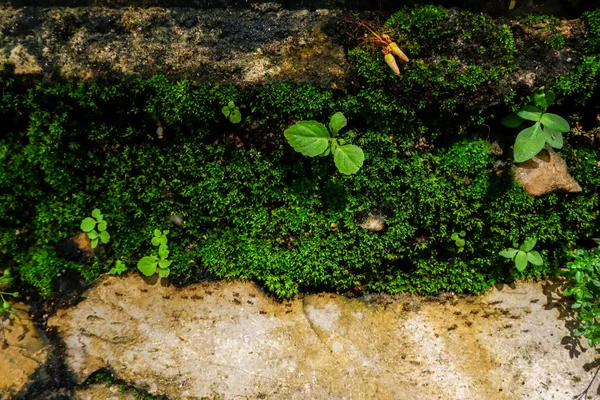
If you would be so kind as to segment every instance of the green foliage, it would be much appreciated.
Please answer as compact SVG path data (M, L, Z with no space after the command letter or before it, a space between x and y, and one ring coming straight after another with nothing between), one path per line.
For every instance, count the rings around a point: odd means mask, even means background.
M335 164L339 171L344 174L349 175L357 173L364 161L364 154L361 148L355 145L349 144L349 135L343 138L337 138L339 131L347 125L347 121L343 114L339 112L330 117L329 130L322 124L316 121L301 121L288 128L284 133L285 136L290 145L298 152L310 157L333 155Z
M534 121L534 125L524 129L519 133L515 141L514 150L514 158L515 162L523 162L529 160L539 153L546 144L559 149L563 147L563 140L562 133L570 131L569 123L563 118L555 114L545 112L541 107L546 108L550 106L555 100L555 94L551 91L545 92L543 87L534 92L533 99L534 105L525 105L519 112L510 114L502 120L502 124L510 128L516 128L521 126L525 120Z
M586 25L587 30L588 34L587 43L587 51L590 53L596 53L600 52L600 8L595 10L584 13L582 17Z
M106 245L110 240L110 235L107 230L107 222L103 219L103 215L99 209L94 209L92 212L92 218L88 217L82 220L80 227L82 231L86 232L88 236L91 241L91 247L96 248L99 242L99 241Z
M227 118L228 118L231 123L236 124L240 123L242 118L241 112L240 112L239 108L235 105L233 101L229 101L229 103L221 109L223 115Z
M537 266L542 266L544 262L539 252L533 250L537 241L536 239L531 239L523 242L519 248L506 248L498 254L513 261L517 269L522 272L527 266L530 263Z
M146 256L140 259L137 265L138 269L146 276L151 276L158 272L160 278L167 278L170 273L170 266L172 261L167 259L169 255L167 234L169 233L168 229L162 232L158 229L154 231L154 235L151 241L153 246L158 247L158 255Z
M459 231L461 232L454 232L451 236L451 240L453 240L458 249L459 253L463 251L466 243L465 237L467 232L463 231Z
M127 271L127 266L121 260L117 260L114 267L111 268L108 273L112 275L120 275L125 272Z
M594 347L600 343L600 246L590 251L578 249L573 256L573 260L567 263L566 268L562 274L571 280L571 285L562 294L566 297L573 296L575 301L570 307L577 312L577 317L581 322L580 326L574 332L574 336L582 336L586 338L590 346Z
M16 292L6 292L10 287L14 279L9 269L5 269L0 277L0 299L2 302L0 306L0 318L3 313L13 313L12 307L11 303L6 299L9 297L18 297L20 293ZM3 297L7 295L7 298Z

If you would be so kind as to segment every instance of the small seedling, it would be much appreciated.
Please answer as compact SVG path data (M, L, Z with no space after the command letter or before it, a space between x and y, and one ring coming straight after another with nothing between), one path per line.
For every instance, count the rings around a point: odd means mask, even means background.
M114 275L120 275L125 272L127 271L127 267L121 260L117 260L114 267L109 270L109 274Z
M158 246L158 255L144 256L137 264L138 269L146 276L151 276L155 274L158 268L159 277L164 278L168 277L170 270L169 266L171 265L172 261L168 260L169 251L167 246L168 240L167 238L168 230L163 231L157 230L154 231L154 235L152 239L152 246Z
M0 277L0 298L1 302L0 309L0 315L3 313L13 313L14 311L11 304L4 296L18 297L20 293L16 292L8 292L2 291L7 289L11 284L13 282L13 278L9 269L5 269Z
M354 174L358 171L363 164L364 160L364 154L361 148L355 145L349 144L350 138L354 133L350 132L343 138L337 138L339 131L347 125L347 121L343 114L339 112L330 117L329 130L322 124L316 121L302 121L298 122L287 129L284 134L289 144L298 152L310 157L333 155L335 164L340 172L347 175Z
M533 101L535 105L530 105L524 106L519 112L510 114L502 119L502 124L510 128L516 128L522 125L525 120L531 121L535 122L534 125L524 129L519 133L515 141L514 148L514 160L519 163L529 160L538 154L543 148L546 143L551 147L559 149L563 147L563 138L562 133L569 132L570 127L567 121L563 118L555 114L547 113L544 110L553 103L555 99L555 93L551 91L545 92L543 87L534 92Z
M233 101L230 101L227 105L222 108L222 112L225 117L229 119L231 123L236 124L240 123L242 118L241 112L240 112L239 108L235 105Z
M508 259L510 259L514 262L517 269L521 272L527 267L528 263L538 266L543 265L543 260L539 252L533 250L537 241L536 239L526 240L518 249L514 248L507 248L499 252L499 255ZM516 246L516 242L514 245Z
M99 209L94 209L92 212L92 218L88 217L83 220L80 226L81 230L87 233L89 238L91 241L91 247L96 248L99 241L106 245L110 240L110 235L107 231L107 224L105 220L103 220L103 215Z
M466 233L465 231L461 231L459 232L455 232L451 235L451 239L455 242L455 244L458 248L458 252L460 252L464 251L464 247L466 243L465 239Z

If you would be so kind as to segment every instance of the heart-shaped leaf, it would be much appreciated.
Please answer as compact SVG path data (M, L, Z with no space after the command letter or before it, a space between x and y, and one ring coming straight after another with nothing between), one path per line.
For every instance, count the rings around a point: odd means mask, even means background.
M357 146L353 145L346 145L342 146L336 146L334 154L334 161L336 166L340 172L347 175L351 174L355 174L360 168L363 164L364 160L364 154L361 148Z
M98 230L101 231L105 231L107 228L107 222L105 221L103 221L98 224Z
M96 222L101 222L103 218L103 216L100 210L98 209L94 209L92 212L92 217L93 217L98 221Z
M156 256L148 256L141 258L137 265L138 269L146 276L151 276L156 272L157 264L158 260Z
M508 248L499 252L499 255L506 258L511 259L513 259L519 250L512 248Z
M291 146L297 151L307 156L314 157L324 152L329 146L329 141L330 137L327 128L322 124L316 121L300 121L285 130L284 135Z
M329 128L334 137L335 136L337 135L339 131L347 125L347 121L345 117L341 112L337 112L331 117L329 125Z
M534 99L535 104L540 107L545 108L549 106L554 102L555 98L555 93L552 91L545 92L543 88L540 88L535 92L533 97Z
M171 260L162 259L158 261L158 264L161 269L165 269L169 267L170 266L172 262Z
M528 262L527 254L523 251L518 251L518 252L515 258L515 265L518 270L522 272L526 267Z
M544 125L543 130L546 139L546 143L551 146L551 147L559 149L563 147L563 137L562 133L554 130Z
M540 121L545 127L549 127L553 130L560 132L566 132L571 131L568 122L563 118L555 114L548 113L544 113L541 118Z
M222 114L227 118L228 118L231 112L231 110L228 106L224 106L221 111L222 111Z
M98 232L94 231L96 230L92 230L88 232L88 237L92 240L98 238Z
M516 113L512 113L502 119L501 122L504 126L511 128L516 128L520 126L525 120L517 115Z
M151 240L152 245L155 246L159 246L161 242L161 238L159 237L153 237Z
M104 231L100 232L100 240L105 244L109 242L110 240L110 235L107 231Z
M528 261L534 265L538 266L542 266L543 264L543 260L539 252L535 251L530 251L532 252L527 253L527 257Z
M94 229L96 224L96 220L92 218L88 217L82 221L82 222L80 226L81 230L85 232L88 232Z
M162 278L167 278L169 275L170 271L167 267L167 269L162 269L162 268L158 270L159 274L159 277Z
M534 125L521 131L515 140L514 149L514 160L519 163L526 161L532 158L540 152L546 142L545 136L541 128L541 124L539 122Z
M242 116L238 108L237 107L233 109L229 117L230 122L234 124L237 124L241 122Z
M534 248L537 241L536 239L531 239L524 241L522 245L520 246L520 250L525 251L523 252L528 252L532 250Z
M97 238L95 238L91 240L91 248L94 249L97 247L99 239Z
M526 120L535 121L535 122L539 121L542 116L543 112L544 111L539 108L534 106L528 105L524 107L523 108L523 109L517 113L518 116Z

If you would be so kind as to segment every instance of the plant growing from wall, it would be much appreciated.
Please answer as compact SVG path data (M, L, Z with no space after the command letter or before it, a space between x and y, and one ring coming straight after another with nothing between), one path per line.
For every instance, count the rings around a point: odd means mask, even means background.
M127 271L127 267L121 260L117 260L114 267L113 267L109 270L109 274L114 275L120 275L125 272Z
M499 252L500 256L510 259L514 262L517 269L522 272L527 266L530 263L537 266L543 265L543 260L539 252L533 250L537 241L536 239L531 239L523 242L519 248L507 248ZM515 247L517 247L515 242Z
M12 283L13 279L12 275L9 269L5 269L0 277L0 299L2 303L0 307L0 316L4 312L11 313L13 312L11 303L4 296L18 297L19 293L17 292L7 292L3 290L7 290Z
M589 251L578 249L573 256L573 261L567 263L566 269L561 273L571 281L572 286L568 287L563 293L564 297L573 296L575 301L571 306L577 313L577 317L581 322L580 326L574 331L574 335L578 337L582 336L586 338L590 346L593 347L600 343L600 246L594 249Z
M89 238L91 241L91 247L96 248L100 240L103 244L107 244L110 240L110 235L107 231L107 222L103 219L103 215L99 209L94 209L92 212L92 218L88 217L83 220L80 226L81 230L87 233Z
M353 134L351 132L343 138L338 138L339 131L347 125L347 121L342 113L338 112L331 117L329 124L329 130L322 124L316 121L300 121L285 130L284 134L289 144L298 152L310 157L321 156L326 156L333 154L335 164L340 172L347 175L354 174L358 171L363 164L364 160L364 154L361 148L355 145L350 144L350 138Z
M454 232L451 236L451 240L453 240L458 249L459 253L463 251L464 251L464 247L466 243L465 239L466 233L465 231L462 231L458 232Z
M169 233L168 229L162 232L158 229L154 231L154 235L152 239L152 245L158 247L158 254L154 255L146 256L139 260L137 267L145 276L151 276L158 272L160 278L165 278L169 276L170 268L172 261L167 259L169 255L167 234Z
M521 130L515 141L514 148L514 158L515 162L523 162L532 158L542 150L545 144L547 144L554 148L560 149L563 145L563 138L562 133L570 131L569 123L563 118L555 114L545 112L546 108L550 106L555 100L555 94L551 91L545 92L543 87L534 92L533 99L534 105L526 105L520 111L508 115L502 120L502 124L511 128L516 128L521 126L526 120L534 122L533 125Z
M227 105L222 108L222 114L227 118L228 118L231 123L236 124L240 123L242 118L241 112L240 112L239 108L235 105L233 101L230 101Z

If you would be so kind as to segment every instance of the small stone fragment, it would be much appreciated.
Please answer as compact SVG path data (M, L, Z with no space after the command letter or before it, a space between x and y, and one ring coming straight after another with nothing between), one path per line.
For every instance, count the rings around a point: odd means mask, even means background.
M384 218L380 216L375 216L369 215L363 222L361 225L362 228L370 231L377 232L383 231L385 228L385 218Z

